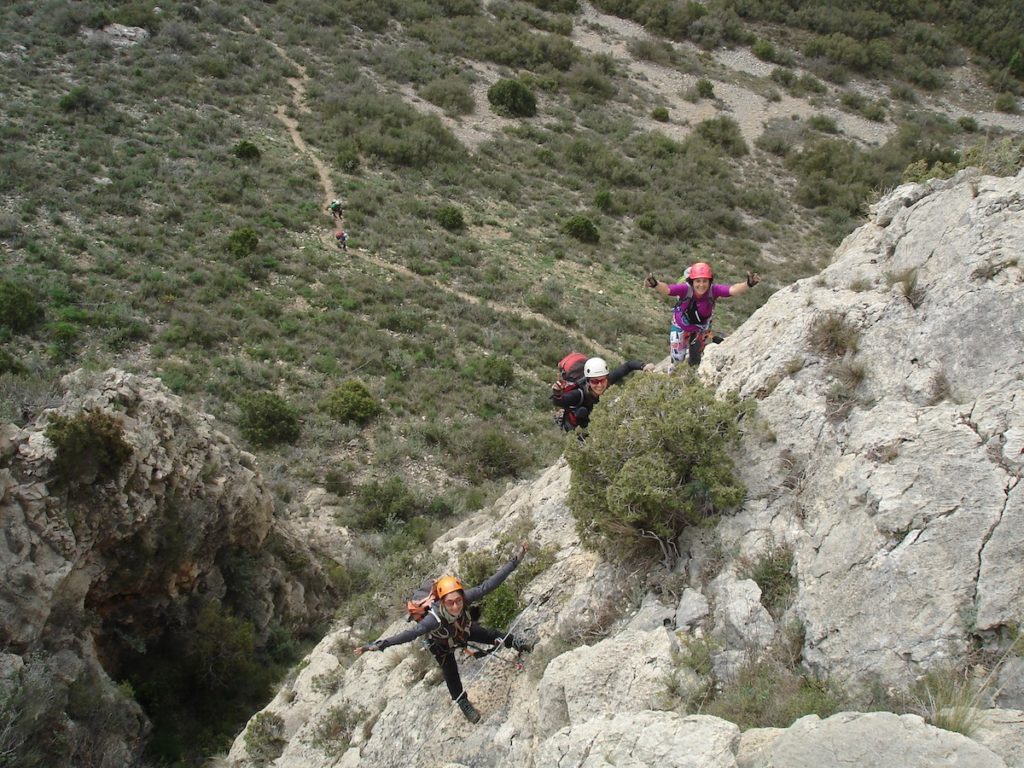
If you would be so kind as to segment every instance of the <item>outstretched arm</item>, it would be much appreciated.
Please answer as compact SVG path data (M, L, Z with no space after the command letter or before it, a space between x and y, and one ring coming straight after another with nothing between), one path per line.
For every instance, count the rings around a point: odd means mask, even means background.
M518 552L506 565L480 585L471 588L465 591L465 601L466 605L476 602L499 586L504 582L511 573L520 563L529 548L528 541L523 541L520 545Z
M372 643L355 649L356 655L361 655L367 651L383 651L385 648L406 643L426 634L440 626L440 622L434 614L428 612L426 616L418 622L416 626L387 638L380 639Z
M641 361L633 360L628 360L620 366L616 368L609 373L608 380L610 386L619 382L631 373L635 371L644 369L647 365Z
M745 293L751 288L755 286L762 280L758 273L747 272L747 277L745 281L734 284L730 286L730 297L741 295Z
M669 284L659 281L653 274L649 274L645 280L645 286L656 290L667 297L669 294Z

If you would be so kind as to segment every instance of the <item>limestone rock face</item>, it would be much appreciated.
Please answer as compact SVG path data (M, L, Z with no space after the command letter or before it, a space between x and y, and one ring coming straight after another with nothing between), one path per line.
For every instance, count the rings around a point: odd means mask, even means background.
M992 179L965 171L953 179L899 188L875 206L873 219L843 241L832 264L820 276L798 282L776 293L726 342L710 351L700 372L720 390L758 399L759 429L748 429L740 468L751 497L739 515L720 526L725 541L748 553L762 551L769 539L794 548L798 591L792 613L806 628L805 660L821 673L861 682L878 679L904 685L926 670L966 650L974 634L984 640L1024 620L1024 564L1020 556L1024 526L1024 491L1019 483L1024 460L1024 271L1018 257L1024 247L1024 176ZM856 341L843 357L830 356L817 341L830 322Z
M805 717L785 728L740 729L723 719L682 715L686 699L707 689L709 667L718 683L729 683L748 662L781 647L819 675L848 685L906 691L922 674L965 659L968 651L1005 649L1024 618L1024 509L1020 479L1024 464L1024 289L1024 176L1000 179L965 172L954 179L900 187L875 205L870 222L847 238L824 273L776 292L736 333L708 350L699 373L717 390L756 400L757 412L746 420L737 468L749 492L744 505L712 528L687 531L677 544L682 557L673 572L635 573L581 548L566 501L571 480L564 460L532 481L512 486L500 500L435 542L435 553L453 566L460 550L485 551L528 530L535 544L553 550L553 564L530 582L516 630L538 643L531 657L500 651L482 668L461 662L467 692L483 718L470 726L451 703L433 660L413 644L355 658L347 628L340 627L310 655L308 664L263 712L282 721L281 750L268 761L277 768L315 765L405 767L418 759L437 766L737 766L1024 766L1024 736L1019 709L1024 678L1018 656L1003 656L980 703L979 724L971 738L932 727L916 715L844 712L827 718ZM789 603L774 605L750 575L752 564L779 550L791 553ZM227 757L230 766L255 766L242 734ZM680 660L703 648L710 656L691 668ZM339 718L351 726L343 738L329 738Z
M744 764L744 768L770 768L776 766L791 768L814 768L839 763L864 768L887 768L898 765L902 768L941 768L953 766L971 768L1005 768L1006 762L991 750L962 735L928 725L918 716L875 712L871 713L840 713L823 720L813 715L802 718L783 731L755 758Z

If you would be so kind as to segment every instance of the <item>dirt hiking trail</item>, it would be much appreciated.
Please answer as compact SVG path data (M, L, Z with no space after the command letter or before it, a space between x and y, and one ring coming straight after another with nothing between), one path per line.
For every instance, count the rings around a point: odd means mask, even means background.
M469 304L485 306L501 314L507 314L546 325L567 337L575 339L587 348L607 358L616 357L614 353L596 341L554 321L543 315L524 308L480 298L413 271L403 265L387 261L364 250L349 247L346 253L367 262L415 281L425 283L434 289L456 297ZM324 194L323 204L325 208L336 196L328 167L304 141L299 131L298 122L287 114L287 105L278 105L274 114L285 127L297 150L311 162L317 171ZM271 45L280 56L299 73L299 77L290 77L286 79L293 91L292 105L299 114L311 112L305 102L305 84L308 78L305 68L293 59L275 42L264 37L259 28L243 15L244 22ZM336 250L333 231L321 233L319 240L331 250Z

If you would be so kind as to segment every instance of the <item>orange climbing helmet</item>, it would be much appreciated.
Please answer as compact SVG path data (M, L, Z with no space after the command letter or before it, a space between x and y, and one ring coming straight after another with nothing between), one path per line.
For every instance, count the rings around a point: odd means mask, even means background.
M434 591L437 599L442 599L447 595L456 591L463 591L464 587L459 580L452 576L443 576L435 582Z
M691 266L688 272L688 280L701 279L713 280L713 272L711 267L708 263L702 262L697 262Z

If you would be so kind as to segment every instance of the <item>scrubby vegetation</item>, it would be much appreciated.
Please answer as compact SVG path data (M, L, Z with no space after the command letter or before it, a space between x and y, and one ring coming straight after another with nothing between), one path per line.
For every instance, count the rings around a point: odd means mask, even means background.
M116 416L99 410L86 412L72 417L53 415L44 433L55 447L54 471L62 484L76 488L86 487L112 479L132 454L132 447L125 441L123 426Z
M564 449L544 396L556 362L571 348L610 347L623 358L659 358L668 307L638 288L646 271L675 276L695 258L711 258L722 276L760 270L774 286L808 275L862 218L866 201L902 179L947 173L969 162L1006 175L1024 164L1021 141L968 117L951 121L916 109L913 89L939 87L962 50L983 58L992 90L984 108L1017 109L1021 87L1019 10L998 0L978 8L786 2L599 0L598 8L636 20L663 38L746 46L776 69L762 84L767 99L809 99L821 117L774 126L754 144L720 108L730 85L710 62L654 37L628 43L633 56L685 74L701 107L720 112L700 125L642 93L620 60L573 46L576 0L480 3L457 0L240 3L131 3L85 0L71 4L14 2L0 7L0 91L6 95L0 145L0 359L3 415L24 424L38 416L59 378L74 368L119 366L153 373L255 453L284 515L312 488L324 488L357 542L351 561L329 567L346 615L366 631L398 603L410 575L433 571L425 547L452 518L486 504L506 483L552 461ZM665 545L675 530L724 511L740 494L722 463L713 478L693 473L667 430L627 457L617 424L642 420L623 403L601 408L588 443L574 452L592 542L624 529L635 544ZM201 694L171 670L201 663L162 643L145 649L155 683L131 667L135 697L159 720L155 758L197 765L233 726L174 716ZM343 258L331 243L322 179L275 116L280 108L327 170L354 245ZM91 455L97 475L115 471L122 454L110 429L56 432L87 457L86 435L107 435ZM647 494L620 476L599 491L598 471L615 475L596 448L606 439L613 454L666 485ZM461 117L490 109L504 116L502 127L472 149L456 136ZM851 142L836 117L877 120L893 137L875 149ZM729 302L716 312L716 328L733 329L769 295L766 289ZM122 49L92 37L111 22L145 28L150 38ZM860 96L850 73L907 78L891 84L892 99ZM246 650L245 615L223 612L206 623ZM230 702L232 718L254 710L269 678L259 669L246 700ZM728 424L730 417L685 387L676 394ZM843 354L841 329L823 330L825 354ZM636 519L616 519L609 503L636 504ZM656 474L658 450L673 456L672 477ZM793 259L784 269L767 269L771 249ZM637 383L637 403L669 397ZM273 755L274 724L253 736ZM304 78L305 102L299 110L289 79ZM322 735L344 744L344 716Z
M567 453L573 477L568 501L582 539L591 546L619 555L646 550L656 552L668 564L675 562L674 542L686 527L706 525L741 502L745 491L733 474L733 462L728 450L739 440L737 420L746 407L735 401L718 401L711 392L689 377L636 376L617 400L595 413L587 441L573 445Z

